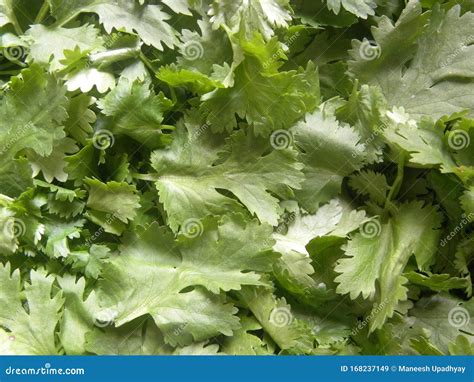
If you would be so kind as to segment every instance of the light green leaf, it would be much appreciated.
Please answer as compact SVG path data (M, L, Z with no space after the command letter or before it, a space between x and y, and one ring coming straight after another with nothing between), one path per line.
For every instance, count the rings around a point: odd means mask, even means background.
M415 318L415 326L421 327L428 331L429 335L429 340L444 353L448 353L448 348L451 343L455 341L459 335L464 335L471 346L474 342L474 324L471 317L474 315L474 309L472 301L463 301L447 294L444 294L420 299L413 308L409 311L409 315Z
M269 227L252 224L246 227L241 219L225 219L218 227L214 220L196 221L194 227L187 226L176 246L170 232L155 223L139 235L127 235L122 246L120 255L110 260L103 273L103 279L100 283L101 296L109 310L116 312L115 321L117 327L145 314L150 314L164 335L167 343L184 345L196 341L202 341L220 333L228 336L239 327L237 317L232 315L237 311L230 304L226 304L222 296L211 294L205 288L217 294L219 290L240 289L241 284L262 284L254 271L269 269L271 256L260 251L270 248L265 247L264 236L270 234Z
M140 206L139 199L140 199L135 186L122 182L110 181L112 182L103 183L96 179L91 179L89 178L84 181L89 187L89 194L87 202L87 206L90 210L111 215L123 222L126 223L131 220L136 216L136 211Z
M385 223L377 220L366 223L361 229L348 243L345 252L348 257L341 259L335 269L340 275L334 280L339 284L336 291L341 294L350 293L351 298L356 299L360 293L365 298L375 299L376 305L373 310L370 326L371 331L381 327L387 318L392 316L399 302L407 300L407 288L403 285L408 281L402 274L410 257L414 254L420 268L425 269L433 260L433 256L438 246L439 236L438 228L441 222L441 218L438 212L431 206L423 207L421 202L413 202L401 206L398 210L396 215ZM376 287L377 279L379 284L379 291Z
M322 109L310 114L306 114L305 121L297 124L294 130L296 145L304 152L300 157L305 166L304 170L305 178L300 191L295 192L298 200L303 207L310 212L314 212L318 205L329 201L339 193L343 178L351 173L360 169L363 165L365 160L364 145L360 143L360 136L349 126L340 125L333 115L324 115Z
M403 106L407 112L417 120L424 116L434 119L466 109L474 108L472 80L474 73L469 63L473 60L474 49L473 45L474 37L471 32L474 27L474 13L468 12L461 15L461 8L458 4L447 11L435 7L432 12L422 15L420 2L411 0L394 26L388 17L382 16L377 26L372 29L375 42L370 44L367 40L354 42L352 53L354 60L350 65L351 72L358 77L360 81L380 86L389 104L395 106ZM425 27L426 19L429 18L429 24Z
M310 353L313 348L311 329L293 316L291 308L286 302L284 298L280 299L276 298L272 292L272 289L257 288L253 289L249 288L243 288L239 295L242 301L251 311L260 324L280 349L293 353L299 354Z
M96 317L100 313L100 309L97 298L93 290L86 298L85 293L85 279L81 278L76 281L74 276L70 275L65 275L57 279L63 293L65 301L64 308L64 312L61 321L61 330L59 334L61 341L67 355L81 355L85 347L85 334L90 331L92 326L98 322Z
M24 290L21 289L19 272L17 269L10 275L10 266L0 266L0 275L2 288L0 292L0 317L1 325L11 331L10 338L10 351L17 355L56 355L60 353L55 341L55 329L61 317L60 311L63 305L62 292L56 292L52 298L51 296L54 277L46 275L45 271L41 270L30 272L31 283L25 283ZM22 306L22 292L26 298L26 303Z
M277 72L277 68L281 65L281 58L285 57L282 48L275 38L265 44L260 35L255 35L251 41L234 38L234 58L233 71L234 79L232 87L217 90L203 96L201 110L205 118L210 121L214 130L219 131L225 130L230 131L237 126L236 116L246 119L258 135L262 135L278 129L288 129L306 112L314 111L319 102L319 79L314 64L308 63L306 69L302 68L293 71Z
M55 28L48 27L38 24L31 26L27 33L28 38L32 40L30 47L29 56L31 61L48 67L50 72L55 72L65 68L64 64L60 62L65 59L64 50L70 50L79 49L83 55L95 50L102 48L103 41L99 34L99 30L91 25L86 25L76 28L63 28L59 27Z
M78 149L73 139L69 138L63 138L55 143L51 154L45 157L39 155L33 151L27 154L28 159L33 172L32 176L35 177L41 172L47 182L51 182L55 179L61 182L67 182L68 174L64 171L67 164L65 161L66 154L70 154L76 152Z
M382 206L384 205L390 187L384 174L372 171L373 170L365 170L351 176L350 175L349 184L359 195L366 195L373 201L377 203Z
M176 32L167 22L170 17L168 14L162 11L162 6L158 5L140 5L137 1L119 0L51 0L51 10L59 25L63 25L74 18L81 13L88 12L98 13L101 22L108 33L111 33L112 29L120 30L124 30L129 33L137 33L146 44L151 45L160 50L163 50L163 43L171 48L177 43Z
M237 32L241 27L250 37L256 29L268 40L274 33L273 28L279 27L280 28L287 27L291 17L289 11L289 0L266 0L262 1L256 0L251 0L247 1L243 0L213 0L210 11L211 21L216 29L222 25L229 27L232 31Z
M359 17L366 19L370 15L374 15L374 10L377 4L374 0L326 0L328 8L334 12L335 14L339 14L341 6L349 12L354 14Z
M302 178L300 163L296 163L296 152L290 148L279 150L272 150L268 155L262 156L271 149L269 142L261 138L257 138L240 130L234 134L224 143L222 136L212 134L207 126L202 127L189 120L184 125L180 124L177 129L170 149L155 151L151 158L152 165L159 175L156 185L162 202L168 215L170 227L175 230L188 219L195 218L199 219L209 214L223 215L229 212L242 210L240 203L235 199L218 192L218 189L229 190L246 208L263 222L276 225L278 217L278 199L268 192L279 193L283 186L298 188Z
M163 143L168 141L165 135L161 131L164 112L171 108L172 102L161 93L157 95L146 85L138 82L130 83L126 81L120 81L118 85L102 99L98 102L98 106L102 111L102 113L111 118L109 131L117 135L124 135L130 137L152 149L161 146Z

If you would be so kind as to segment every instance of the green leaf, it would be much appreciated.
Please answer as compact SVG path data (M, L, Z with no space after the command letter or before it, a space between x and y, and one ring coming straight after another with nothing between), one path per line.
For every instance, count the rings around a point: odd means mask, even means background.
M236 1L228 0L218 1L216 0L212 2L210 10L211 21L216 29L222 25L225 25L235 32L242 28L250 36L256 29L267 39L273 36L274 32L273 28L280 28L287 27L291 17L289 11L289 0L270 0L266 1L250 0L251 1L237 0Z
M171 108L172 104L162 93L156 95L151 91L147 85L136 82L131 84L127 81L121 81L117 86L102 99L98 102L98 106L102 111L103 114L111 118L109 131L117 135L124 135L130 137L152 149L162 146L164 142L168 141L167 136L162 134L162 124L164 112Z
M52 258L68 257L70 253L70 244L71 240L80 237L82 227L84 224L84 220L82 219L66 221L59 219L50 219L44 223L44 235L47 239L44 248L45 253Z
M255 34L252 40L246 41L234 41L234 45L239 44L234 49L234 60L238 57L240 61L234 62L233 74L234 78L232 87L217 90L204 96L201 108L203 114L211 124L216 131L226 130L230 131L237 126L236 116L246 120L254 129L257 134L262 135L278 129L288 129L306 112L313 111L319 103L319 82L317 72L313 63L308 63L307 67L292 71L276 72L283 54L282 49L276 39L265 43L260 35Z
M382 16L377 26L372 29L376 45L367 41L356 41L351 52L354 61L350 63L350 69L361 81L380 86L390 105L403 106L408 113L418 119L424 116L434 119L466 109L472 109L474 105L472 99L473 88L471 83L474 73L468 64L472 60L474 49L472 45L474 37L470 33L474 26L474 14L468 12L461 15L461 8L458 4L447 11L435 7L432 12L421 15L421 5L417 0L411 0L394 26L388 17ZM426 18L429 18L429 24L425 27Z
M18 239L15 233L15 220L14 213L6 208L2 207L0 209L0 227L4 227L0 232L0 254L5 255L10 255L16 252L18 248Z
M403 275L404 269L410 257L414 254L419 267L423 270L431 263L438 244L439 232L435 230L440 226L441 218L439 214L432 206L423 207L421 202L413 202L401 206L394 217L385 223L376 220L366 223L361 229L348 243L345 252L348 257L341 259L335 269L340 275L334 280L339 283L337 292L342 294L349 293L352 299L356 299L360 293L365 298L375 299L376 305L373 310L370 326L371 331L381 327L387 318L392 316L400 301L405 301L407 297L406 279ZM376 287L377 279L379 284L379 291Z
M463 289L468 287L470 281L465 278L453 277L448 274L430 274L426 275L419 273L411 271L411 272L403 274L408 280L410 282L421 286L429 288L436 291L448 291L452 289Z
M83 353L85 346L85 335L91 330L91 326L98 322L96 317L101 312L95 292L93 290L86 298L85 293L85 281L83 277L76 281L74 276L70 275L66 275L57 279L63 293L65 301L64 306L64 312L61 321L61 329L59 336L63 347L67 355L79 355Z
M2 165L0 169L0 179L6 181L1 192L12 195L18 192L18 185L16 186L11 178L15 172L21 174L20 181L23 186L27 183L28 171L22 161L14 160L18 152L25 149L30 149L40 156L46 157L51 155L56 141L64 137L62 123L67 117L66 108L68 100L65 94L65 89L51 76L45 73L38 66L31 66L30 68L23 70L19 76L12 78L8 89L3 95L0 102L0 141L3 142L0 154Z
M125 223L132 219L136 216L136 210L140 207L139 200L135 186L122 182L110 181L112 182L103 183L96 179L91 179L89 178L84 181L89 187L89 194L87 202L87 206L90 210L111 215Z
M81 144L85 145L87 138L90 137L93 131L92 125L96 120L96 114L89 108L94 104L95 100L94 98L84 94L79 94L78 96L71 98L67 112L68 114L68 118L65 122L65 132Z
M0 26L2 27L7 24L11 23L18 27L18 23L14 10L13 4L13 0L0 0Z
M375 1L371 0L326 0L328 8L334 12L335 14L339 14L342 5L343 8L361 18L366 19L370 15L374 15L374 10L377 5Z
M174 141L168 150L155 151L151 158L152 166L158 173L156 184L160 197L167 213L170 226L174 231L188 219L200 219L209 214L223 215L229 212L242 210L240 203L234 198L218 193L219 189L228 190L253 214L263 222L276 225L278 217L278 199L268 192L279 193L283 186L298 188L302 178L300 163L296 163L296 152L290 148L268 152L271 148L269 142L261 138L255 138L251 134L240 131L233 134L225 143L220 135L212 135L207 127L200 127L188 119L187 123L179 125L174 135Z
M313 348L311 329L294 317L292 313L291 308L284 299L279 299L274 296L271 289L257 288L259 289L244 288L239 293L239 297L242 301L252 312L260 324L278 346L281 349L290 353L301 354L310 353Z
M171 48L177 43L176 32L167 22L170 17L167 13L163 12L161 5L141 5L136 2L132 2L125 0L51 0L51 8L52 14L56 19L58 25L63 25L77 16L81 13L88 12L97 13L106 31L111 34L112 29L120 30L124 30L129 33L137 33L146 44L151 45L160 50L163 50L163 43Z
M143 320L137 320L117 328L108 325L95 328L86 334L86 348L88 352L103 355L168 355L172 354L172 348L164 343L163 336L156 327L151 319Z
M38 24L32 26L27 33L27 37L33 41L30 46L29 57L31 61L48 67L50 72L55 72L64 69L65 65L61 61L65 59L64 50L70 50L79 49L85 57L89 52L102 48L103 41L99 36L99 30L91 25L86 25L76 28L63 28L59 27L55 28L48 27Z
M461 200L461 204L466 214L467 219L471 221L474 221L474 186L472 186L467 190L465 191L463 195L460 199Z
M307 114L304 122L300 122L294 129L296 145L302 150L301 159L305 166L304 170L305 180L302 185L302 190L296 192L297 199L306 210L314 212L318 205L327 202L336 196L340 191L343 178L353 172L358 170L363 166L365 158L364 145L359 143L360 137L351 127L342 125L331 115L325 115L321 109L311 114Z
M51 182L55 179L61 182L67 181L68 175L65 171L66 164L65 160L66 154L70 154L76 152L78 148L75 144L75 141L69 138L63 138L54 144L51 154L45 157L37 154L35 152L27 153L28 159L33 172L32 176L35 177L41 172L44 178L47 182Z
M0 315L1 325L10 331L10 351L17 355L56 355L60 353L55 341L55 330L61 315L60 311L63 304L62 292L56 292L51 298L54 277L46 275L44 270L32 270L30 274L31 282L25 284L24 289L21 288L19 271L15 270L11 275L9 264L5 267L0 265L0 275L2 287L0 294ZM23 292L27 302L22 306L22 297Z
M171 233L155 223L140 234L127 234L120 251L120 255L110 260L103 273L103 279L100 283L101 296L109 310L116 312L115 321L117 327L145 314L150 314L164 335L166 343L186 345L194 341L202 341L220 333L228 336L239 327L237 317L232 315L237 311L219 295L219 290L240 289L241 285L251 284L262 285L255 271L268 270L271 266L271 255L262 251L269 248L265 246L265 236L269 236L269 226L258 226L255 222L247 227L239 217L235 219L225 219L217 226L215 220L209 219L202 222L196 221L193 226L186 227L177 244L173 240Z
M456 165L445 144L443 132L438 129L436 125L428 121L422 121L419 125L413 120L402 110L394 108L393 111L389 111L388 115L391 120L393 125L386 129L383 134L391 142L410 153L410 162L418 164L426 167L439 165L442 172L454 172Z
M365 170L353 175L349 179L349 185L360 195L366 195L373 201L380 205L384 205L390 188L387 182L387 180L384 174L379 173L369 170Z
M92 244L88 251L75 251L70 253L66 261L72 264L72 269L79 269L83 271L88 278L97 279L101 273L104 266L109 256L110 250L109 248L103 245Z
M157 74L157 78L173 87L183 87L190 90L191 92L199 94L204 94L216 89L225 87L221 83L199 72L184 69L178 70L174 67L168 66L162 66Z
M471 317L474 313L472 301L465 302L447 294L423 298L418 301L414 308L409 311L409 315L415 317L415 325L423 328L429 332L429 340L444 353L448 353L448 348L451 343L456 341L459 335L463 335L471 345L474 343L474 328Z
M223 353L230 355L258 355L269 354L269 353L265 346L264 342L256 335L251 333L251 331L256 331L262 328L256 319L251 317L241 317L241 323L242 327L234 331L233 336L225 339L223 345Z

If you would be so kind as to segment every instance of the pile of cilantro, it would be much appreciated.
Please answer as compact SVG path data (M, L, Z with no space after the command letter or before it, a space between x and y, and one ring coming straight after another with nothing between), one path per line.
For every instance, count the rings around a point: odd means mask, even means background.
M349 354L474 354L474 307L471 276L474 253L474 1L381 0L0 0L0 354L133 354L326 355Z

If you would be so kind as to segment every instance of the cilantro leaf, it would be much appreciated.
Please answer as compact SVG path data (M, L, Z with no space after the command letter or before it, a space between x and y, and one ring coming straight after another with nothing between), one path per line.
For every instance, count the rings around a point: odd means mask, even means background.
M267 155L263 155L271 149L269 141L254 137L249 133L237 132L225 141L220 136L216 135L210 139L212 133L206 128L201 128L192 123L178 125L172 145L169 150L154 151L151 158L152 166L158 173L156 186L168 216L170 226L174 231L188 219L200 219L209 214L224 214L230 211L242 210L240 203L235 199L218 192L218 189L228 190L253 214L263 222L276 225L278 217L278 199L268 192L279 193L282 186L298 188L302 178L301 165L296 162L296 152L290 148L282 150L273 150ZM193 127L197 132L194 137L192 131ZM225 156L217 164L220 155ZM231 154L224 155L227 151Z

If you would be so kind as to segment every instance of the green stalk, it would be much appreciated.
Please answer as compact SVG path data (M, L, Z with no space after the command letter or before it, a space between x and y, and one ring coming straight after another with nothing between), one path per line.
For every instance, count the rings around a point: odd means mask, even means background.
M119 49L110 50L103 52L95 53L90 55L89 58L91 64L96 67L102 67L110 65L115 62L122 61L131 58L140 56L139 48L121 48Z
M158 174L149 174L131 173L132 177L135 179L147 181L157 181L159 177Z
M400 156L397 168L397 175L391 187L384 206L384 210L392 210L394 206L393 201L397 196L400 190L403 180L404 174L404 170L406 159L404 154L400 154Z
M42 22L48 14L49 10L49 4L48 0L45 0L36 17L34 21L34 24L38 24Z
M148 69L154 74L155 72L155 70L153 66L146 56L140 50L140 54L139 56L140 58Z
M10 71L0 71L0 75L16 75L20 73L22 71L20 70L12 70Z
M19 23L15 13L14 12L10 12L12 13L9 15L11 23L13 24L15 31L19 37L21 35L24 33Z

